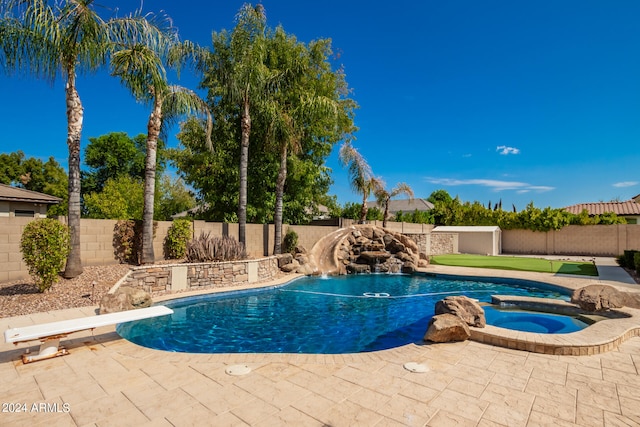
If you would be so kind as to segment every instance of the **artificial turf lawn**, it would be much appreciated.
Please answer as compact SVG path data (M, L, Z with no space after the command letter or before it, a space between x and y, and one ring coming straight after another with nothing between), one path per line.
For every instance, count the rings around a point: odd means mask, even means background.
M457 254L455 255L437 255L431 257L431 263L437 265L486 268L554 273L594 276L598 276L597 270L594 264L589 262L579 262L559 260L551 260L539 258L496 256L470 255L468 254Z

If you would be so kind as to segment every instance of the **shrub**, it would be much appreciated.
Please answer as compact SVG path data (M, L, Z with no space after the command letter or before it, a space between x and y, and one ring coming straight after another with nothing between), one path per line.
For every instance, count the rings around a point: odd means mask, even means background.
M624 254L616 257L616 261L619 266L625 268L627 267L626 261L626 257Z
M288 230L283 239L283 246L282 248L283 252L288 253L294 254L296 246L298 245L298 235L293 229L288 229Z
M40 219L29 223L26 225L21 238L21 250L23 258L29 269L29 273L33 276L40 291L43 292L48 289L56 282L58 274L63 267L64 262L70 251L70 239L68 227L53 219Z
M640 251L636 251L634 255L634 263L635 269L640 275Z
M165 258L170 259L179 259L186 256L188 242L192 236L192 223L190 219L184 218L173 220L172 226L168 229L164 244L165 254Z
M244 245L239 242L235 239L231 237L211 237L209 233L202 233L199 237L190 241L187 247L187 261L192 262L230 261L244 259L247 257Z
M635 265L634 260L635 253L639 252L635 250L624 250L625 263L625 267L628 268L633 269Z
M121 263L139 265L141 260L142 246L142 220L119 220L114 227L114 234L113 238L114 254L117 260ZM153 222L153 234L156 235L157 221Z

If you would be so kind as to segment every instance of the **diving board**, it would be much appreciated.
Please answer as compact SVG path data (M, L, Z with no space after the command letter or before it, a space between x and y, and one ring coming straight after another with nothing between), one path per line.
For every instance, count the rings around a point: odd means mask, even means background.
M26 352L22 357L23 363L27 363L68 354L67 350L59 345L59 340L72 333L86 330L90 330L100 327L172 314L173 310L164 306L151 307L93 316L15 328L8 329L4 332L5 342L15 344L37 340L42 342L38 354L32 355Z

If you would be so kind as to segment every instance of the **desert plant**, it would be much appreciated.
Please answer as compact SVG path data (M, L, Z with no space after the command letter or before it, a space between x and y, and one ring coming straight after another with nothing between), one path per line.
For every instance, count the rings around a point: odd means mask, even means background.
M209 232L206 233L202 232L199 237L190 241L187 247L187 258L188 262L230 261L244 259L247 257L244 245L232 237L224 236L223 237L211 236Z
M174 220L167 232L164 243L165 251L165 258L170 259L179 259L186 256L188 242L192 236L192 220L185 218L180 218L175 220Z
M51 287L56 281L59 274L70 251L70 236L68 227L54 219L42 219L33 221L26 225L21 237L21 249L24 261L27 265L30 273L34 278L40 292L43 292Z
M283 253L289 253L294 254L296 246L298 245L298 235L293 229L288 229L284 237L283 242Z

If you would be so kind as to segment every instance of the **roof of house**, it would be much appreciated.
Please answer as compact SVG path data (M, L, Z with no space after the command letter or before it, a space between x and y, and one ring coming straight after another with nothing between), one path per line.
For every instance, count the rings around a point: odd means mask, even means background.
M412 212L416 210L421 211L428 211L433 209L434 205L430 202L425 199L419 198L412 199L403 199L395 200L393 199L389 201L389 213L393 214L400 211L405 212ZM370 208L374 207L378 207L378 203L374 201L375 202L367 202L367 207Z
M32 203L55 204L61 203L62 199L57 197L37 192L14 187L0 183L0 201L27 202Z
M501 229L497 226L436 226L431 232L449 232L447 233L455 232L453 233L460 232L494 232Z
M612 212L619 216L630 215L640 215L640 204L632 200L621 202L610 202L588 203L578 204L566 207L563 209L574 214L580 214L585 209L588 211L589 215L600 215L607 212Z

